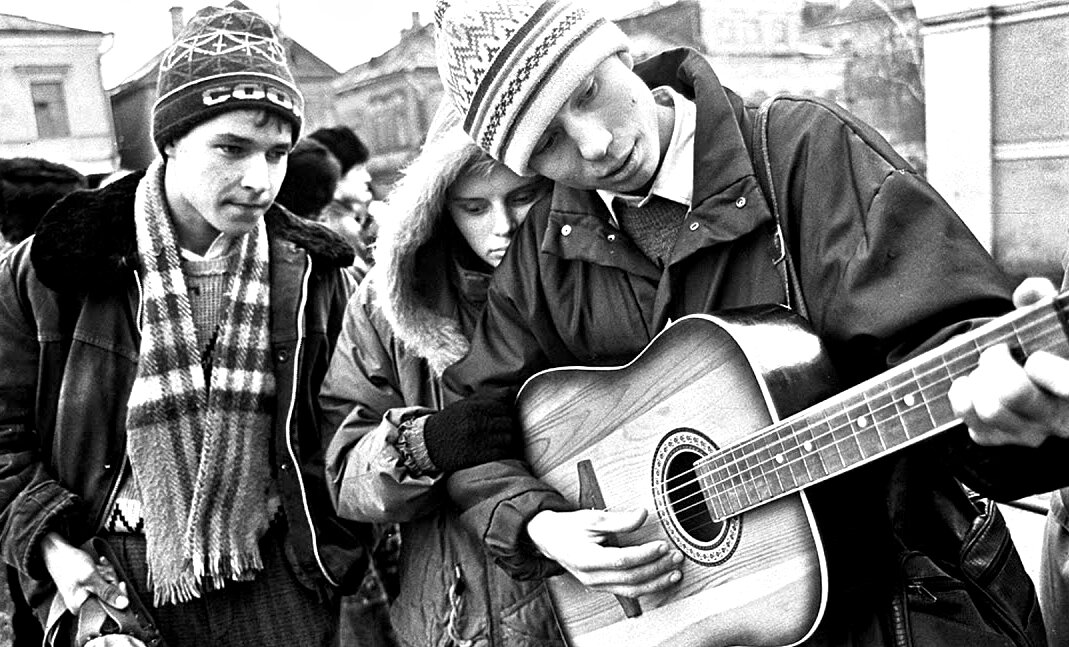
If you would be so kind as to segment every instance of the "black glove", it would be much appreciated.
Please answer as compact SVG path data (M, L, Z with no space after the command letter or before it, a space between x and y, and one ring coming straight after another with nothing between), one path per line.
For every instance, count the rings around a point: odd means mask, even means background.
M450 472L497 460L522 457L519 425L512 405L488 397L472 396L447 406L426 419L423 430L424 441L429 459L439 471Z

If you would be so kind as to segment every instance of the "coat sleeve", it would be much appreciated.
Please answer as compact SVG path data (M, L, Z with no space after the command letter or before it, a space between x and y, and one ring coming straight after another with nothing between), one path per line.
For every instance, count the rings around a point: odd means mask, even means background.
M85 534L84 510L80 498L59 484L43 463L39 449L41 441L35 421L40 355L37 320L55 306L54 296L36 281L29 260L29 240L0 259L0 368L0 452L0 531L4 560L10 565L36 579L48 579L38 546L45 533L56 530L71 541L80 543ZM31 291L40 291L40 299L31 297ZM40 312L35 312L31 303L40 304Z
M469 354L445 372L444 379L447 387L462 395L480 393L511 402L525 379L553 363L568 363L545 357L542 348L562 346L546 343L538 335L551 333L547 327L532 326L530 322L551 321L538 282L538 255L548 212L548 200L534 208L518 231L503 261L495 271L488 293L488 303L473 337ZM575 508L556 491L533 475L526 463L518 461L500 461L455 472L446 480L449 499L459 508L461 522L476 536L482 539L486 548L500 566L518 579L532 579L559 573L560 566L542 556L526 534L526 523L541 510L565 511Z
M772 165L780 204L787 205L792 228L792 256L798 260L800 279L813 326L828 345L832 359L846 383L854 383L879 373L1011 310L1011 282L946 201L870 128L830 105L807 99L787 99L774 105L769 120ZM1016 447L981 447L970 441L963 427L943 435L931 449L942 452L949 470L982 494L1004 500L1053 489L1069 480L1059 465L1066 463L1068 442L1054 439L1038 450Z
M368 290L363 288L349 303L341 333L320 393L326 428L323 432L327 438L326 468L328 488L335 507L341 517L366 522L405 522L429 512L437 505L436 484L441 477L415 476L407 470L395 445L400 423L406 418L429 413L432 409L407 403L398 375L399 363L398 350L386 322L370 302Z

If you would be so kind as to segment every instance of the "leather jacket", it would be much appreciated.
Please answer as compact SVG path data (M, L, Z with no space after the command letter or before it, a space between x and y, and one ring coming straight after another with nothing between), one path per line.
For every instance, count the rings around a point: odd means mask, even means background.
M72 193L48 213L37 233L0 260L0 393L0 521L4 560L18 570L28 600L43 616L54 589L37 546L45 533L56 530L77 546L100 529L127 462L125 428L126 404L135 376L140 344L138 318L142 297L136 270L139 264L134 231L134 196L140 173L97 191ZM324 483L317 396L353 285L341 269L352 262L352 251L344 241L318 225L303 221L276 205L266 213L271 271L271 336L277 392L271 455L287 523L287 556L301 583L325 595L334 588L358 586L366 566L365 526L336 519Z

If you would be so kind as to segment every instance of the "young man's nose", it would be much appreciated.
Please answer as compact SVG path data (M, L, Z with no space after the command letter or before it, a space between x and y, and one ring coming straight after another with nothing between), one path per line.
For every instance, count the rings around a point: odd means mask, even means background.
M612 141L612 133L597 120L588 115L573 115L564 121L564 128L566 133L575 143L582 158L588 161L596 161L606 156Z
M271 175L270 164L265 155L251 155L247 158L242 179L242 186L244 188L261 192L269 190L271 185Z

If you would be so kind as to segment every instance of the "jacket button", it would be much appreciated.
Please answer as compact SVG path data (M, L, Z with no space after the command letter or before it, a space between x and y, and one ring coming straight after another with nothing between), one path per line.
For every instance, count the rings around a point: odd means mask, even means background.
M561 231L561 235L566 236L570 235L572 231L572 226L567 224L562 226Z
M286 362L288 359L289 355L288 351L284 350L279 350L276 354L276 360L281 363Z
M696 222L692 222L689 227L690 231L695 231L699 228L699 224Z
M738 208L742 208L746 205L747 201L745 197L739 197L735 202L735 206Z
M288 462L284 462L280 465L280 469L283 471L287 471L291 468Z
M616 235L614 234L608 234L607 239L610 242L614 242L616 239Z

